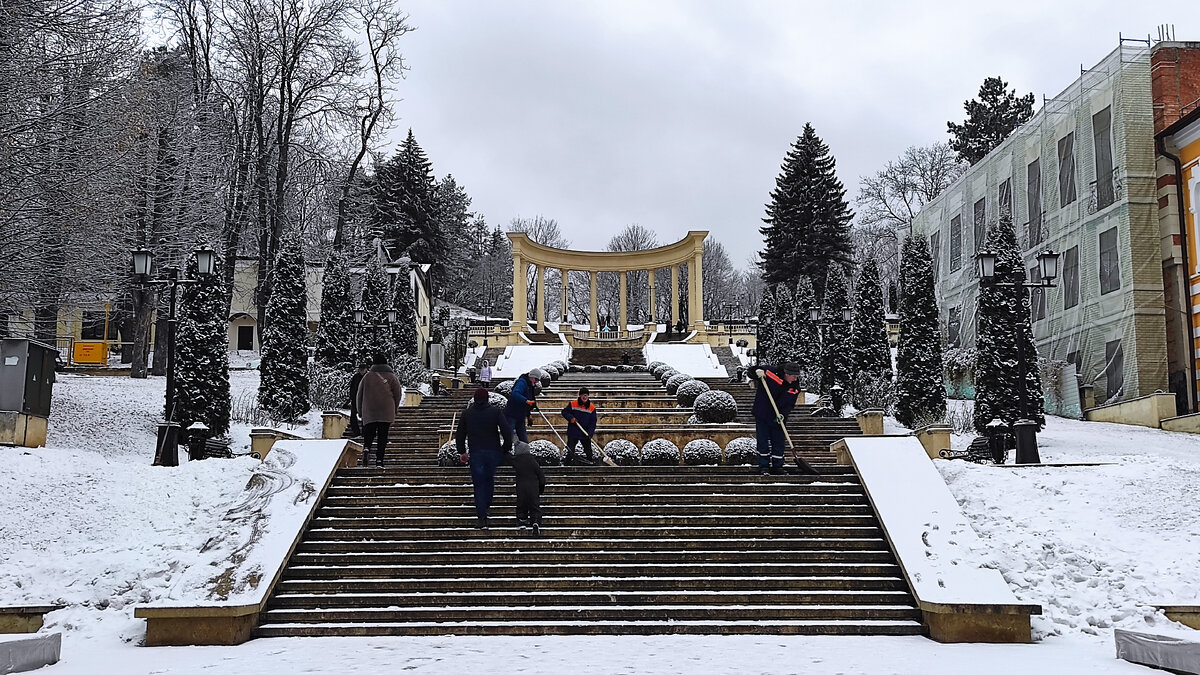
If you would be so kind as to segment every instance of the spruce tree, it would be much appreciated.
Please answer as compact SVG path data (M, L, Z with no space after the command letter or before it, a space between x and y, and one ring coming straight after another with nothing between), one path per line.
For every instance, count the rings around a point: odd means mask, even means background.
M176 407L174 418L185 431L192 423L201 422L207 426L210 437L222 435L229 431L231 411L230 385L228 367L228 340L225 295L222 281L218 273L210 278L186 285L183 290L175 342L175 383L174 399ZM197 262L194 253L187 261L187 277L197 279ZM215 268L220 269L219 258Z
M775 321L777 314L774 287L768 285L763 291L758 313L758 325L756 333L756 362L771 365L774 351L775 337Z
M328 256L322 281L322 290L320 320L316 338L315 361L329 367L341 367L354 361L354 327L352 322L353 302L351 298L351 284L349 267L345 256L340 250L335 250Z
M935 295L932 262L927 244L923 238L909 235L903 246L900 279L900 334L897 359L896 390L897 399L895 416L898 422L910 428L944 419L946 409L941 340Z
M391 307L396 312L395 321L391 326L391 334L389 359L394 361L397 356L403 355L417 356L417 343L415 303L409 274L402 273L396 276L393 289Z
M793 358L800 366L802 370L814 375L819 372L821 350L818 326L811 316L811 309L818 306L811 280L806 276L800 278L795 287L792 304L796 329L796 347Z
M305 265L298 239L291 237L282 244L273 269L272 294L266 309L267 326L263 332L258 403L274 420L289 421L298 419L310 410L307 362L307 304L305 282Z
M1025 272L1010 217L1002 213L997 225L991 227L986 246L997 254L994 279L990 282L981 280L977 319L977 361L975 383L975 426L982 434L989 422L997 418L1009 425L1024 417L1044 426L1043 392L1037 365L1037 353L1033 341L1029 292L1019 284L1025 281ZM1018 364L1018 349L1024 349L1026 367L1025 388L1026 411L1022 412L1021 385Z
M853 246L850 235L850 222L853 217L845 197L845 190L836 175L836 163L829 150L810 124L806 124L802 134L795 142L787 154L766 208L765 226L760 229L766 243L761 262L764 281L769 284L784 282L793 285L804 275L813 280L818 299L823 299L827 265L835 262L847 265L852 263Z
M771 359L769 363L778 365L795 360L797 348L796 339L797 327L795 317L793 296L787 284L778 284L775 289L774 294L773 342Z
M826 277L825 292L822 314L825 320L833 324L825 329L825 338L822 343L821 370L821 392L828 392L832 386L836 384L845 388L850 384L851 352L849 325L842 322L845 309L849 307L844 274L839 265L829 265Z
M436 263L447 258L449 251L448 239L442 227L431 164L411 130L395 155L378 167L371 186L372 204L372 228L379 233L396 254L403 254L419 262Z
M884 314L882 290L880 284L878 268L873 258L863 263L857 284L851 332L851 367L855 374L865 373L873 377L885 376L890 380L892 375L891 359Z
M958 154L961 159L969 164L974 165L1002 143L1017 127L1032 118L1035 99L1032 92L1018 99L1014 89L1006 91L1007 83L999 77L987 77L979 89L979 99L964 102L967 118L962 125L947 121L948 131L953 137L950 145Z

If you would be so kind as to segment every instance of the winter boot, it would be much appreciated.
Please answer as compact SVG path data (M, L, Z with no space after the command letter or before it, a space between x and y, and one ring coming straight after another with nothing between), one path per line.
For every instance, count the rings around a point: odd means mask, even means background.
M536 522L531 525L530 532L530 536L535 537L540 537L540 525Z

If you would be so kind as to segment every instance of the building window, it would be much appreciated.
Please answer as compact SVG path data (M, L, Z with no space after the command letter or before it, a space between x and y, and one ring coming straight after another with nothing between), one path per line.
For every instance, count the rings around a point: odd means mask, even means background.
M961 216L956 216L951 220L950 245L950 265L951 271L958 271L961 267L962 235Z
M1100 291L1102 295L1118 290L1121 284L1120 277L1118 249L1117 251L1118 237L1117 228L1113 227L1101 233L1099 239L1099 269Z
M933 271L933 275L936 280L940 278L940 232L934 232L930 238L930 249Z
M961 325L960 312L959 308L950 308L947 321L947 345L952 348L960 347L961 331Z
M973 228L975 252L979 252L985 245L986 241L986 198L981 198L973 205Z
M1121 395L1124 383L1123 377L1124 367L1121 340L1106 342L1105 350L1106 401L1110 401Z
M1082 373L1081 361L1080 356L1080 352L1077 350L1068 353L1066 357L1066 362L1073 365L1075 369L1077 379Z
M1006 178L998 187L997 200L998 198L998 213L1001 218L1007 215L1011 220L1012 214L1012 193L1011 178Z
M1058 141L1058 180L1060 209L1074 202L1077 197L1075 179L1074 132L1070 132Z
M1042 228L1041 174L1040 169L1040 159L1036 159L1027 166L1027 204L1028 210L1027 233L1028 249L1032 250L1043 242Z
M1040 287L1030 288L1031 317L1031 321L1036 322L1045 319L1046 315L1046 289ZM1036 265L1030 268L1029 278L1032 283L1041 283L1042 279L1039 266Z
M1103 209L1115 202L1115 194L1113 178L1112 146L1111 139L1111 107L1108 107L1092 116L1093 136L1096 176L1096 193L1097 209Z
M1079 285L1079 265L1078 246L1073 246L1064 253L1063 276L1063 287L1064 309L1068 309L1078 305L1080 300Z

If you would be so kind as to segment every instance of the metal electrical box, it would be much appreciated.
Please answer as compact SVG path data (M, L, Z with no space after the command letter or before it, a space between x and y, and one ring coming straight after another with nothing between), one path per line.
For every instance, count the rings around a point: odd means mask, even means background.
M47 418L50 414L52 388L55 375L55 365L58 352L54 347L28 339L7 338L0 341L0 410Z

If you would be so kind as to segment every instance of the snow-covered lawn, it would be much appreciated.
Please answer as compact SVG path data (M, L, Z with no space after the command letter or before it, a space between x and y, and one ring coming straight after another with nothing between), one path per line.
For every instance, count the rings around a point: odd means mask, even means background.
M236 501L257 463L249 459L199 461L171 469L152 467L154 424L162 405L162 380L63 376L56 386L49 449L0 449L0 603L65 602L70 608L49 615L46 630L64 630L64 660L49 673L388 672L410 669L434 673L700 673L1010 673L1019 669L1052 673L1152 673L1113 658L1112 626L1157 631L1174 629L1149 603L1200 601L1200 512L1200 438L1146 429L1051 418L1040 439L1044 461L1113 461L1113 466L1013 469L938 460L936 464L1019 600L1041 603L1046 614L1033 620L1040 643L1032 645L940 645L921 638L798 637L635 637L272 639L223 648L139 648L145 625L132 617L133 605L165 597L184 579L183 569L220 526L225 511ZM235 397L257 385L256 373L234 373ZM956 436L955 448L970 441Z

